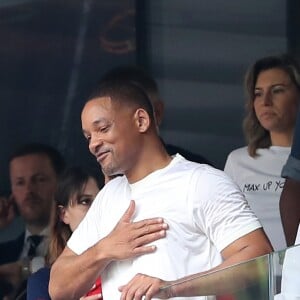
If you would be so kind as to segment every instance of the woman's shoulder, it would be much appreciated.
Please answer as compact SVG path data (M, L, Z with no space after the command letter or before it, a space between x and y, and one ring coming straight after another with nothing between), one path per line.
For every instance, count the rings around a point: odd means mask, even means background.
M249 156L248 149L248 147L246 146L243 147L241 147L233 150L229 153L228 158L229 158L233 159L231 158L245 157Z

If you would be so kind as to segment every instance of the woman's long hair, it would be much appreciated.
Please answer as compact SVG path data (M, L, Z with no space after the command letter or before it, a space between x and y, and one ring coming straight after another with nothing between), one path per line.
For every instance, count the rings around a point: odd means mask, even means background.
M263 71L275 68L280 69L286 72L289 76L291 80L297 87L300 92L300 69L298 64L291 56L284 54L285 55L274 56L270 56L262 58L258 60L251 66L246 75L245 80L245 87L247 96L246 105L246 114L243 122L243 126L244 134L248 147L248 151L250 156L254 157L258 154L256 152L258 148L269 148L271 145L271 140L269 131L263 128L259 122L254 110L255 87L259 74Z
M70 226L64 223L61 219L61 213L60 209L61 207L65 208L72 204L71 200L75 195L75 198L79 197L86 185L89 179L94 178L100 190L104 185L104 177L102 173L96 175L89 171L85 170L80 167L72 167L67 169L63 172L59 178L57 189L55 195L55 211L53 219L52 228L49 247L47 258L47 264L52 265L57 258L62 252L66 245L66 244L72 233Z

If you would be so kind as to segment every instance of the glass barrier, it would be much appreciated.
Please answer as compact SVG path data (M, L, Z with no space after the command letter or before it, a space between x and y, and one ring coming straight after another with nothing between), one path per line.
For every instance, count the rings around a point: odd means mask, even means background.
M286 249L286 250L275 252L270 255L271 259L270 264L270 291L271 295L270 299L283 300L300 300L300 243L299 245L292 247Z
M182 295L182 290L187 297L208 296L206 299L228 300L266 300L270 299L281 300L300 300L300 244L283 250L266 255L220 270L201 276L196 276L188 280L185 280L169 286L164 287L163 289L169 289L171 286L173 293Z

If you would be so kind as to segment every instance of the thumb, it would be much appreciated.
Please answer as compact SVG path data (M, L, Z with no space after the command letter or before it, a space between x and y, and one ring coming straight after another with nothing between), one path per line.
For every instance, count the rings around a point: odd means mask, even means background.
M120 222L124 222L128 223L131 222L132 216L134 215L135 209L135 201L133 200L131 200L129 206L123 215L120 220Z

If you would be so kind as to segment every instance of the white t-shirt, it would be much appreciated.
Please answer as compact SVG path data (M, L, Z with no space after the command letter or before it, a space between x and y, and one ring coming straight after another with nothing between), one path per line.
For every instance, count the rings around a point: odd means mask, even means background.
M257 154L259 155L254 158L249 155L246 147L240 148L235 150L230 153L227 159L224 170L238 185L245 194L247 200L250 206L261 222L275 250L280 250L286 248L286 243L282 226L279 208L279 201L285 179L281 177L281 170L286 162L291 149L290 147L271 146L270 148L262 149L258 149Z
M275 295L274 299L279 300L300 300L300 275L299 277L300 271L300 223L298 227L298 232L296 238L295 245L299 245L297 246L288 248L285 253L282 272L281 293L277 295Z
M111 262L102 275L103 291L104 299L120 299L120 293L118 287L127 283L138 273L142 273L168 280L173 280L191 274L207 270L221 263L222 259L220 253L228 245L240 237L262 226L251 210L238 188L225 173L209 166L188 161L181 156L177 154L168 166L152 173L134 184L129 184L125 176L116 178L108 183L97 196L86 216L67 244L75 253L80 254L112 231L118 221L128 207L130 200L136 200L136 212L133 221L162 216L169 225L166 238L153 242L157 247L156 252L128 260ZM204 297L191 297L187 299L207 299Z

